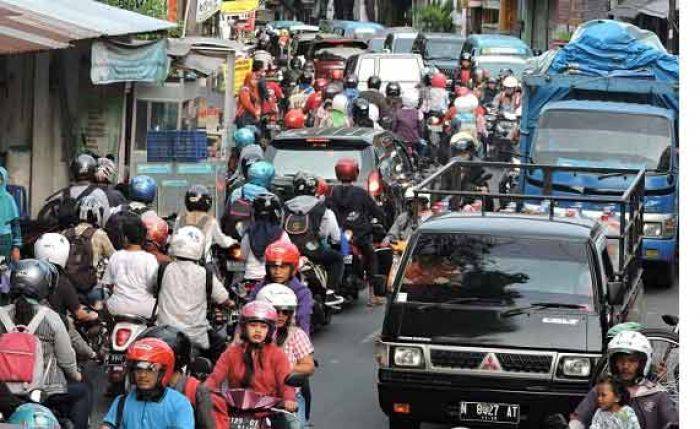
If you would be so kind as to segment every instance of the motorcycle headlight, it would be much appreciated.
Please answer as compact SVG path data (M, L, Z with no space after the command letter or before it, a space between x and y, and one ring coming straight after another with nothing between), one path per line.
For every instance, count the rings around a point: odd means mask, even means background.
M658 222L645 222L644 224L643 235L647 237L658 237L662 236L663 232L662 223Z
M422 349L417 347L407 347L402 346L393 348L393 362L395 366L400 367L420 368L424 366L424 362Z
M587 357L565 356L560 359L559 364L559 374L565 377L582 378L586 378L590 376L592 367L591 359Z

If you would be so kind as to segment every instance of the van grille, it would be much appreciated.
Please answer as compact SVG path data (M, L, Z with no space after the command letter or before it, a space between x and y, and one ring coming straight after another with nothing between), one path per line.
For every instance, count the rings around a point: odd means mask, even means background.
M432 365L436 367L455 368L475 369L481 364L486 354L482 352L464 351L434 350L430 350L430 356Z
M551 368L552 357L545 355L537 355L506 353L497 353L496 355L504 371L515 372L542 373L549 373Z
M492 370L496 372L522 373L539 374L546 374L550 373L553 356L546 354L527 354L500 352L496 351L460 350L430 349L430 359L431 363L434 368L467 369L465 370ZM493 361L494 357L497 362Z

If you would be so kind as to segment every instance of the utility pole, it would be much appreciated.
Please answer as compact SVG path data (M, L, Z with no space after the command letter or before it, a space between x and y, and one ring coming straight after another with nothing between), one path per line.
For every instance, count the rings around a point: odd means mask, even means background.
M667 47L672 53L677 54L676 46L678 45L677 41L678 37L678 15L676 11L677 0L669 0L668 23L668 45Z

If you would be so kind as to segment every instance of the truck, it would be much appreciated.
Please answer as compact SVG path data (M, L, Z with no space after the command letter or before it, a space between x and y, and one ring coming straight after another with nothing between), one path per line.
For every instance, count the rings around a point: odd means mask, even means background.
M535 164L646 169L643 256L646 281L670 287L677 277L678 255L679 141L678 137L679 103L678 58L668 54L655 36L631 25L613 21L599 20L584 24L574 34L571 42L558 51L544 56L539 66L525 73L522 87L523 91L520 154L525 161ZM596 194L603 195L620 195L633 178L629 174L562 173L555 174L549 186L556 195ZM541 194L545 185L538 173L521 175L522 193L527 194ZM583 209L603 211L606 207L593 203L583 203Z

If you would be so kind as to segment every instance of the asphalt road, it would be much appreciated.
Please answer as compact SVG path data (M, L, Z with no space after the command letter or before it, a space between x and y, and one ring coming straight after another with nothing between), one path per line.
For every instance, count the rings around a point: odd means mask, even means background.
M336 315L328 327L314 336L313 341L320 366L312 379L313 400L311 426L321 429L379 429L388 428L388 422L378 405L375 380L376 372L373 356L373 340L380 330L384 309L380 308L367 309L363 300L340 314ZM678 314L678 287L668 289L647 288L646 294L647 324L651 326L662 326L660 317L663 313ZM109 406L109 402L101 395L104 390L104 379L99 371L90 371L97 387L95 412L92 421L99 422ZM422 429L446 429L448 426L432 425L423 425Z

